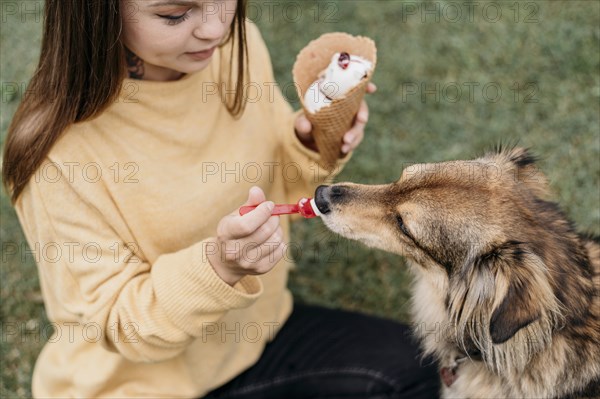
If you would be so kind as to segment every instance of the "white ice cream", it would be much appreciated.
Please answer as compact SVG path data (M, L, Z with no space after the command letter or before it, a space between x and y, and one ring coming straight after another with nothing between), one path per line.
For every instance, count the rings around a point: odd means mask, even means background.
M354 87L365 77L372 66L371 62L359 56L342 53L335 53L332 57L330 64L321 74L318 79L309 87L305 94L304 103L309 112L314 113L323 107L328 106L334 99L341 98Z

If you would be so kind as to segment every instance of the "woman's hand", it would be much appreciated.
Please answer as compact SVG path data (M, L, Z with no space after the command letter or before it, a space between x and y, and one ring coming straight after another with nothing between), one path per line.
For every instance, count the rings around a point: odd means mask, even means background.
M257 186L250 188L248 199L244 205L255 205L260 204L256 209L240 217L238 209L220 220L217 229L217 237L212 239L219 249L207 256L216 273L226 282L232 286L246 275L259 275L269 272L279 261L283 257L284 251L283 231L278 216L270 216L275 203L265 200L264 192Z
M362 141L364 137L364 129L368 120L369 112L366 102L363 100L356 117L354 125L349 131L344 134L341 151L344 155L355 149ZM312 135L312 125L308 119L303 115L300 115L295 122L295 132L301 142L308 148L315 151L318 151L314 138ZM374 93L377 89L374 83L369 82L365 91L369 94Z

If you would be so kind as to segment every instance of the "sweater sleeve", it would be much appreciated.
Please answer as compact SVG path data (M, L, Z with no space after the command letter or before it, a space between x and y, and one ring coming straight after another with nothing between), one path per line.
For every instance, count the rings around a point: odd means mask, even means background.
M71 318L83 324L94 323L101 328L103 345L110 350L119 352L130 361L144 362L165 360L181 353L192 340L203 335L203 326L220 319L228 310L250 306L262 293L262 283L256 276L246 276L233 287L221 280L205 257L206 251L210 249L210 241L206 239L173 253L162 254L151 264L145 259L134 243L119 236L100 210L88 201L63 177L51 181L32 178L15 206L30 248L58 248L60 255L35 257L40 273L45 275L45 296L57 301L62 315L59 319Z
M315 190L319 185L332 183L336 175L340 173L343 168L353 155L352 151L339 160L331 170L319 165L320 154L304 146L295 134L294 125L296 118L304 112L302 110L294 111L283 95L275 80L270 55L257 27L253 24L249 24L249 37L253 39L250 51L251 60L250 65L260 69L267 86L275 87L269 94L269 100L273 117L281 147L284 167L292 167L298 170L301 178L292 180L286 180L286 189L289 202L296 202L300 197L312 196Z

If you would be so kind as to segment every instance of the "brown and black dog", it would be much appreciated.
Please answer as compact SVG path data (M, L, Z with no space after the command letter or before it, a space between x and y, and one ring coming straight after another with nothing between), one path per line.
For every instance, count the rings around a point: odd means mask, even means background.
M439 362L444 398L535 398L600 397L600 244L597 238L578 234L557 205L549 200L547 183L528 151L520 148L499 149L475 160L413 165L404 169L401 178L394 183L381 185L363 185L344 183L318 187L315 198L325 224L332 231L370 246L405 256L415 277L412 295L412 310L416 334L420 338L425 354L432 354Z

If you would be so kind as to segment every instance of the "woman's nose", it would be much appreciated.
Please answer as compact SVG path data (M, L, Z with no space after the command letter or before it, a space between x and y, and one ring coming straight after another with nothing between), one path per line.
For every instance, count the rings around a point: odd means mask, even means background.
M197 27L194 29L193 34L198 39L209 41L216 41L222 39L229 28L230 23L229 22L232 18L233 14L230 16L228 13L235 13L235 10L228 10L224 9L226 2L206 2L203 12Z

